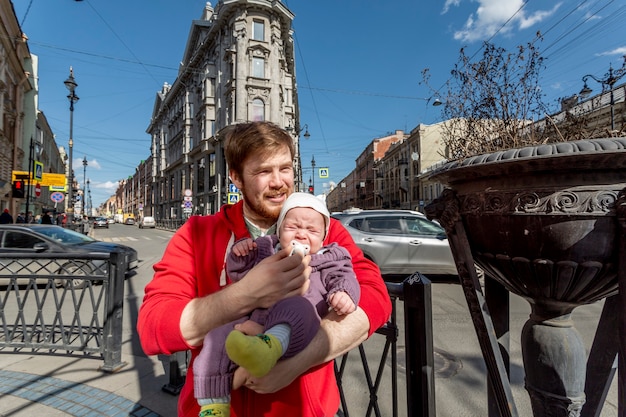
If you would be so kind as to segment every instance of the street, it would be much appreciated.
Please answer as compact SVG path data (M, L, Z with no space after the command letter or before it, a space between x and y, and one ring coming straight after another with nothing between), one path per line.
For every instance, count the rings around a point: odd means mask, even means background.
M476 336L460 285L438 283L432 285L433 324L435 360L436 415L440 417L479 416L487 415L486 371ZM136 317L143 295L143 288L152 276L152 265L159 260L173 232L156 229L140 229L135 226L112 224L109 229L98 229L93 232L96 239L121 243L135 248L139 253L140 263L135 275L127 279L124 318L123 355L143 356L135 330ZM511 375L512 388L519 416L532 416L529 399L524 387L524 374L521 355L520 338L521 329L529 315L530 309L527 302L519 297L511 295L510 333ZM369 399L368 391L357 351L351 351L349 357L349 364L344 375L344 385L350 416L365 416ZM572 315L588 351L591 345L603 302L577 308ZM406 416L406 409L403 309L402 302L397 302L399 334L398 342L399 416ZM378 401L382 416L392 416L391 385L391 369L388 358L378 395ZM384 337L376 334L364 344L371 372L375 374L384 344ZM174 417L176 398L166 393L149 401L161 403L159 411L164 417ZM617 417L617 389L614 381L601 414L602 417ZM151 358L154 363L154 377L161 386L168 382L164 369L168 364L166 358ZM154 386L155 381L148 381L145 376L146 386ZM155 391L146 389L146 393Z

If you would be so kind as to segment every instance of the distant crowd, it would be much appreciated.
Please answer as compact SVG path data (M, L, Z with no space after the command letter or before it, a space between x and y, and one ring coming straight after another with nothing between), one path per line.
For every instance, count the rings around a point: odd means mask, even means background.
M32 211L29 211L27 215L23 212L21 212L16 216L15 221L9 210L6 207L0 215L0 224L51 224L55 224L62 227L66 227L67 225L68 217L66 213L62 212L55 215L52 211L46 211L42 214L33 215ZM74 217L74 223L82 223L82 230L84 234L88 233L90 226L88 216L79 217Z

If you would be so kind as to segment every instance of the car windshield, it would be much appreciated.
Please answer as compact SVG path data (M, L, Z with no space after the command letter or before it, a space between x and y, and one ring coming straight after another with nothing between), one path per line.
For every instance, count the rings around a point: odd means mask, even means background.
M42 227L32 228L36 232L47 236L52 239L65 244L72 245L78 245L87 243L95 241L95 239L83 234L67 229L56 226L50 227Z

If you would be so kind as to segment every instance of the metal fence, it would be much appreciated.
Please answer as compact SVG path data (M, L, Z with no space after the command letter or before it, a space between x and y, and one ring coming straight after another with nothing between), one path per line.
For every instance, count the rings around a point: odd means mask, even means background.
M0 351L96 355L104 359L103 371L114 372L125 365L121 358L123 301L124 281L126 267L123 255L96 253L61 256L57 254L34 254L0 254Z

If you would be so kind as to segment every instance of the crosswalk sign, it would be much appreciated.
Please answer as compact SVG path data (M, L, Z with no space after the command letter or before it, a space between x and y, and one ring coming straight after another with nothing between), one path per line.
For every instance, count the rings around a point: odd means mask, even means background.
M320 168L319 171L319 178L329 178L329 169L327 168Z
M239 200L239 194L237 193L228 193L228 204L236 204Z

